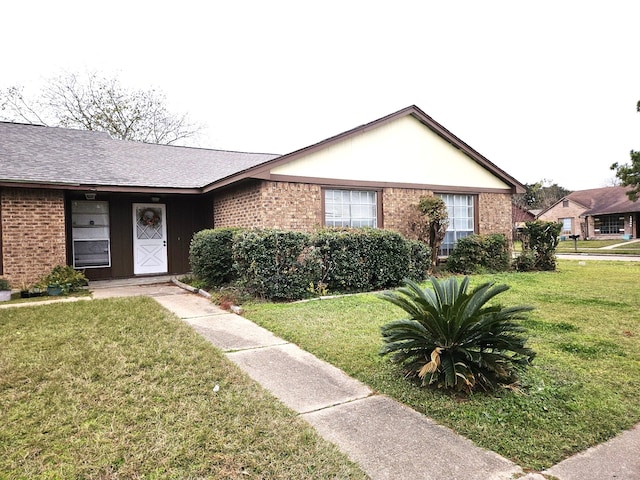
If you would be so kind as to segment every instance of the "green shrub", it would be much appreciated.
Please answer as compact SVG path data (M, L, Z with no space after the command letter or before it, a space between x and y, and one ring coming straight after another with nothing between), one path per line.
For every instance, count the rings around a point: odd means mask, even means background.
M556 269L556 252L562 225L563 224L557 222L535 221L533 222L526 222L523 232L523 253L529 253L533 255L534 261L534 265L530 270L552 271ZM522 270L525 265L524 260L520 266Z
M415 376L422 380L422 385L435 385L440 388L470 391L479 388L491 391L501 385L510 385L517 381L519 371L531 362L535 355L533 351L525 346L526 339L521 333L525 331L518 323L531 308L526 306L503 307L499 305L486 305L492 298L507 290L509 286L484 283L468 293L469 277L464 278L460 284L455 276L445 280L431 279L432 289L421 289L418 284L410 281L396 292L384 292L380 297L401 308L408 314L408 318L393 321L382 326L383 346L379 355L393 354L394 361L405 365L408 376Z
M380 229L364 229L367 240L368 268L370 272L370 288L367 290L377 290L397 286L408 276L409 270L411 252L409 243L403 236L396 232Z
M370 284L370 274L368 270L368 257L369 253L364 231L353 229L326 228L317 232L314 237L313 244L321 258L322 280L329 290L341 292L356 291L365 291Z
M509 245L509 241L505 235L501 234L490 234L484 236L484 246L485 248L484 265L490 272L496 272L509 271L511 264L511 258Z
M483 253L484 243L482 237L476 234L474 234L461 238L457 241L453 250L446 260L446 269L454 273L469 274L480 272L483 264L484 251Z
M429 266L430 248L421 242L407 240L398 233L379 229L326 228L318 231L314 234L273 230L210 229L196 233L192 239L190 253L191 268L195 277L210 287L236 284L251 294L275 300L290 300L303 298L312 295L323 295L329 292L344 292L369 291L398 286L405 277L422 281Z
M62 288L63 292L66 293L77 291L82 287L87 285L88 281L84 273L76 270L72 267L67 265L58 265L53 268L50 273L43 277L40 283L45 288L48 286L53 286Z
M536 262L535 255L530 251L528 250L523 252L514 259L513 266L516 271L526 272L535 270L535 266Z
M4 291L9 290L11 289L10 284L7 279L1 278L0 279L0 291Z
M458 240L446 263L447 270L456 273L466 274L481 273L485 271L497 272L510 270L510 260L509 245L506 236L499 234L481 235L473 234Z
M411 240L407 240L410 252L408 270L406 278L416 281L421 281L425 279L431 265L431 249L428 245L421 241Z
M236 277L236 273L233 267L233 258L232 254L233 240L234 235L242 230L231 228L219 228L199 231L193 237L190 244L189 258L192 271L196 277L204 282L207 287L214 287L224 285L233 281Z
M427 246L420 247L418 242L409 241L398 233L381 229L361 228L357 229L327 228L316 233L312 242L321 257L323 271L322 280L330 291L370 291L399 285L405 277L420 279L424 278L423 267L429 265L429 260L424 258L431 253Z
M233 250L233 260L238 276L239 284L252 295L277 300L290 300L304 298L310 295L309 286L317 283L321 277L321 262L315 248L311 246L310 235L303 233L290 231L268 230L254 230L239 233L234 237Z
M422 241L429 245L431 258L428 273L431 274L438 262L438 252L441 244L445 237L449 223L448 214L448 209L443 199L437 196L431 195L424 195L419 198L418 204L410 206L406 220L406 224L410 233L414 239Z

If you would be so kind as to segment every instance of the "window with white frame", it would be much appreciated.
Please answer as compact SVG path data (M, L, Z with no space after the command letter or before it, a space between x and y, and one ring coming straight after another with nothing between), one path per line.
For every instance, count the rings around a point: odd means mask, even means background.
M573 233L572 226L572 218L562 218L558 220L562 223L562 234L571 234Z
M445 237L440 247L440 255L447 256L451 253L458 239L465 237L474 233L475 218L474 211L474 195L458 194L440 194L439 196L445 203L447 207L449 224Z
M352 227L370 227L377 228L378 224L377 214L378 210L377 201L377 192L364 190L324 189L325 213L325 226Z
M90 268L107 267L111 266L110 249L110 231L109 208L108 201L81 201L72 201L71 212L72 216L73 268Z

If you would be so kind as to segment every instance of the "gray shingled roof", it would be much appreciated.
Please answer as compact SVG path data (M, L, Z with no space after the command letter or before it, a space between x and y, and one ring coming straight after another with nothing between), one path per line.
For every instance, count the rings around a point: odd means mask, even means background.
M573 192L565 197L580 204L588 209L582 215L592 215L613 214L633 212L640 212L640 200L636 202L630 201L625 192L631 189L629 187L616 186L612 187L607 187L577 191Z
M281 156L273 154L250 153L150 144L112 139L107 133L23 124L0 122L0 182L9 182L129 187L188 188L201 188L209 184Z

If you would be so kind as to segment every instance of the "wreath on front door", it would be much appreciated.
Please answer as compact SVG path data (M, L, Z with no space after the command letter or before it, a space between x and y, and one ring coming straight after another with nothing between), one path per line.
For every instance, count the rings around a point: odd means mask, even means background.
M153 226L153 227L157 226L160 222L160 217L156 211L152 209L146 209L141 212L139 220L141 224L148 226Z

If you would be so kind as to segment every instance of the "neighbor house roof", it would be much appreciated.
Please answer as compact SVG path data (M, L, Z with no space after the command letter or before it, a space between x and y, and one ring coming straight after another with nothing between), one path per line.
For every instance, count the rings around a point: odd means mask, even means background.
M113 139L107 133L23 124L0 122L0 183L18 183L91 187L144 187L190 189L197 189L242 170L252 167L279 156L272 154L251 153L151 144Z
M594 189L576 191L565 197L584 206L587 210L582 215L594 215L611 214L631 212L640 212L640 202L634 202L630 200L626 194L629 188L620 186L613 186Z
M628 213L629 212L640 212L640 201L634 202L630 200L626 194L629 188L620 186L598 188L575 191L564 197L554 204L541 212L538 216L550 210L565 200L569 200L580 205L585 209L580 216Z

